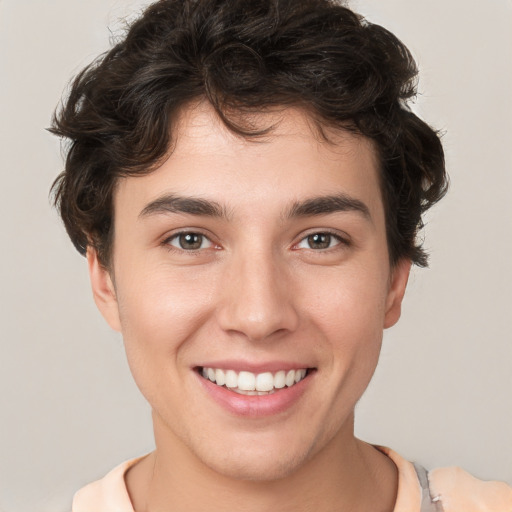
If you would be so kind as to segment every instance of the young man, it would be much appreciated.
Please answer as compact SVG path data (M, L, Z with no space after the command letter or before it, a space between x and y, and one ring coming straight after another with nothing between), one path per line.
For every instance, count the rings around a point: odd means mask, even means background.
M383 330L397 322L411 264L426 265L427 257L416 240L423 212L443 196L446 186L443 153L438 134L407 109L406 101L414 95L415 65L406 47L384 28L369 24L343 6L329 0L178 0L162 0L149 7L120 43L76 78L66 104L55 118L53 132L71 140L65 170L55 183L56 201L72 241L87 258L95 300L107 322L122 333L131 370L138 385L152 407L156 450L147 456L126 462L76 495L72 511L244 511L403 511L508 510L512 505L512 490L503 484L479 482L459 469L439 469L428 473L388 449L369 445L354 437L354 409L377 365Z

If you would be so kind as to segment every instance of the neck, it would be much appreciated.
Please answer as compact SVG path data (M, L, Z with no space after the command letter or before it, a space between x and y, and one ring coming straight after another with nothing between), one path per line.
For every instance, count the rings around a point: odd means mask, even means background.
M186 510L203 510L212 509L218 512L231 512L238 509L247 512L261 512L271 510L290 512L314 510L318 512L346 511L357 512L392 512L396 498L397 470L393 463L384 455L371 446L353 437L353 417L348 428L342 429L322 450L312 456L295 471L281 479L252 481L235 479L218 473L204 464L179 440L171 438L166 427L155 421L156 450L133 467L126 475L126 484L136 512L172 512Z

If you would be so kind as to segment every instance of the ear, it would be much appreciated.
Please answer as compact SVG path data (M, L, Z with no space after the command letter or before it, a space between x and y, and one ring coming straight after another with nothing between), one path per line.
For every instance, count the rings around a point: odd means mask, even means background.
M89 247L87 250L87 258L89 274L94 298L96 304L102 315L113 330L121 332L121 325L119 315L119 309L114 285L109 272L99 261L97 251Z
M386 301L386 309L384 323L384 328L388 328L396 324L400 317L401 313L401 306L408 280L412 262L408 259L401 259L394 267L391 272L391 280Z

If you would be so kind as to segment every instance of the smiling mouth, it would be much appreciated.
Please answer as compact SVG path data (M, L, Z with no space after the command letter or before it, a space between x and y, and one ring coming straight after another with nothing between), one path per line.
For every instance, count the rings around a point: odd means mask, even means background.
M195 368L202 377L221 387L223 387L235 393L245 395L257 396L269 395L277 392L283 389L292 387L307 377L314 369L312 368L299 368L286 371L282 370L275 372L265 372L256 374L248 371L241 371L227 370L218 368L204 367Z

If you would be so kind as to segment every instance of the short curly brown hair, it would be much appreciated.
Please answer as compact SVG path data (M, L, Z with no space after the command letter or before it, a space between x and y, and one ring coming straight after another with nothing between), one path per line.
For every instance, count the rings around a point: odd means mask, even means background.
M180 109L192 100L205 99L211 103L224 123L237 134L250 138L263 134L243 122L245 115L273 107L297 106L305 109L320 126L352 130L372 140L378 152L390 260L392 265L402 258L408 258L418 265L427 266L427 256L416 237L422 226L422 214L445 194L447 187L443 150L438 133L410 111L407 102L416 95L417 67L408 49L389 31L366 20L333 0L161 0L148 7L113 48L83 70L73 81L69 96L54 116L50 131L70 140L64 169L53 184L54 200L70 237L79 252L85 255L88 245L95 248L103 265L108 269L111 259L114 185L119 177L151 172L169 151L173 136L171 124Z

